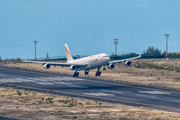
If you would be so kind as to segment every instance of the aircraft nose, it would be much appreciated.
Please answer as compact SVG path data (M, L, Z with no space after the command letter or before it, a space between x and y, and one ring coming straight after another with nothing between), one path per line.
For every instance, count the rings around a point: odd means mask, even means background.
M107 61L109 62L110 61L110 57L107 57Z

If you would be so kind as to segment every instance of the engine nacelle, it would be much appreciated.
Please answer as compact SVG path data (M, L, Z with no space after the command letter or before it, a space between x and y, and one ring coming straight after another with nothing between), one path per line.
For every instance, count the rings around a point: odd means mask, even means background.
M106 66L110 69L114 69L115 65L114 64L110 64Z
M46 64L43 65L43 68L48 69L50 68L50 65L46 63Z
M130 66L131 64L131 62L129 61L124 61L124 65L126 66Z
M76 66L72 65L69 67L69 70L75 70L76 68Z

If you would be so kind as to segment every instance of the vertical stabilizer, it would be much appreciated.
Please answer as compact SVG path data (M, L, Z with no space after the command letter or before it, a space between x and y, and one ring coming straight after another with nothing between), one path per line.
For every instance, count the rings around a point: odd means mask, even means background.
M73 59L70 52L67 44L65 44L65 49L67 60L67 62L70 61L74 60Z

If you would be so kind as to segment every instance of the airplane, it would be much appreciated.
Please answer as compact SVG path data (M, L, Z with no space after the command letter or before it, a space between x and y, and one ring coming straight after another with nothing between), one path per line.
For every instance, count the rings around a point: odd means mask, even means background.
M131 62L128 60L136 59L141 57L141 54L137 57L130 58L126 59L110 61L110 57L107 54L103 53L90 56L78 59L73 59L67 44L65 44L65 49L67 60L67 62L65 63L56 62L38 61L28 61L24 60L23 62L37 63L41 63L43 66L43 68L48 69L52 66L56 67L57 66L62 66L62 68L65 67L69 67L69 70L75 71L73 75L73 77L78 77L79 73L78 71L80 71L84 70L86 76L87 75L89 74L89 70L96 69L97 69L97 71L95 75L96 77L101 75L101 71L100 70L102 66L104 66L103 70L106 70L105 66L106 66L110 69L114 69L115 67L114 63L119 63L124 62L124 65L129 66L131 65Z

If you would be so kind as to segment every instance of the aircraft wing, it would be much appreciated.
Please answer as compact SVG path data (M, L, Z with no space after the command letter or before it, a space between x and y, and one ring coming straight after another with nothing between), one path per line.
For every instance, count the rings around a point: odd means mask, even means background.
M36 63L40 63L44 65L45 64L54 65L52 66L57 66L68 67L72 65L74 65L78 67L84 67L88 65L84 63L81 64L77 63L64 63L56 62L52 62L38 61L29 61L23 60L23 62Z
M108 62L111 64L118 63L119 63L130 60L140 58L141 57L141 53L138 57L129 58L120 60L116 60Z

